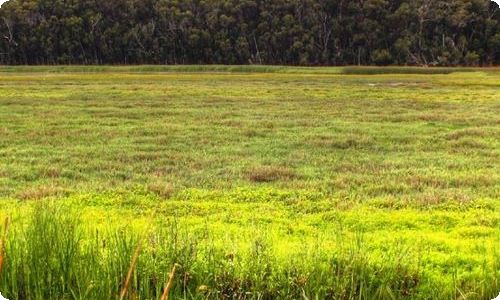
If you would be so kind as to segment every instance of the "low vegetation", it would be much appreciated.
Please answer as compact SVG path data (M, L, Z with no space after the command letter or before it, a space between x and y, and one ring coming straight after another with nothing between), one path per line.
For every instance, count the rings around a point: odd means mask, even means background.
M451 209L426 212L407 209L390 211L367 206L360 206L346 210L328 201L292 201L284 203L271 193L253 191L255 198L250 198L251 202L236 202L230 196L193 202L178 200L165 203L152 196L136 195L133 201L123 199L131 195L107 195L106 199L112 199L112 206L107 208L100 203L88 206L94 197L75 198L29 204L20 212L10 211L10 229L7 235L0 286L4 294L15 299L60 299L65 298L88 299L114 299L126 288L126 297L144 299L159 299L168 280L168 274L174 265L178 265L170 295L175 298L263 298L267 299L308 298L376 299L401 298L443 299L448 298L482 299L495 294L498 287L498 255L496 231L498 219L491 207L469 208L465 212ZM130 283L124 284L129 270L132 275ZM135 254L138 261L130 264Z
M120 67L10 68L0 74L0 292L11 299L121 299L159 299L166 293L172 299L324 299L491 299L500 291L499 251L500 237L499 89L500 73L495 68L436 74L392 74L392 68L347 75L340 68L277 68L265 73L252 68L228 69L204 66L202 71L142 66Z

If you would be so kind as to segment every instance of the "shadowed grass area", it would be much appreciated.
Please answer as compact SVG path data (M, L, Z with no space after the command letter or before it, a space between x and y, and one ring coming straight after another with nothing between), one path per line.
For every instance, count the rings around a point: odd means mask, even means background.
M0 276L0 291L12 299L118 299L134 252L142 239L142 246L126 297L141 299L160 298L174 264L179 263L170 293L173 298L338 299L490 299L498 293L500 273L498 266L500 182L500 73L493 69L343 68L297 68L258 66L166 66L68 67L1 67L0 73L0 215L12 221L6 237L4 262Z

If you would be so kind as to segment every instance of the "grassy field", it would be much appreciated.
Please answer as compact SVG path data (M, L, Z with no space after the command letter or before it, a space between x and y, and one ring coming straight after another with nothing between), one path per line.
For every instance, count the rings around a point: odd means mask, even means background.
M500 290L500 69L398 68L321 68L193 66L162 67L158 66L106 67L0 67L0 217L5 220L0 257L0 292L11 299L120 299L160 299L175 264L176 268L166 292L173 299L493 299Z

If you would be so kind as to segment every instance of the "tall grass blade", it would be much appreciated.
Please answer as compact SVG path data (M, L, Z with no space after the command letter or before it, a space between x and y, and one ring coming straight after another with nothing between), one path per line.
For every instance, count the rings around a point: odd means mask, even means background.
M169 278L167 283L165 287L162 295L160 299L163 300L168 300L169 296L170 289L172 288L173 284L173 282L177 266L179 265L175 264L174 265L170 273L169 274Z
M124 299L128 291L131 279L139 256L142 248L142 244L144 236L139 240L133 255L131 261L125 281L122 289L120 295L120 300Z
M4 221L4 225L3 230L2 237L0 240L0 277L2 272L6 256L5 249L5 245L8 232L9 224L9 217L6 217Z

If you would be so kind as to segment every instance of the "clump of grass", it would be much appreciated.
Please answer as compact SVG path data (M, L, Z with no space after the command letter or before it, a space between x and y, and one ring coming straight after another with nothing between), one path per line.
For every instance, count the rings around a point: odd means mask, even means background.
M50 167L43 170L42 169L41 175L42 177L49 178L56 178L60 177L61 173L58 169Z
M8 259L5 265L5 275L2 282L7 283L14 279L16 284L4 291L9 295L16 295L15 298L32 298L36 295L40 298L52 298L65 290L69 293L68 282L78 282L79 279L75 271L80 263L83 263L83 259L80 255L79 244L81 236L77 231L78 216L74 214L70 214L53 206L36 206L28 220L24 225L13 229L11 239L7 242L6 251Z
M104 235L98 231L89 232L82 226L79 213L74 210L64 206L57 207L53 202L42 201L34 205L31 214L22 219L17 219L18 226L12 227L11 234L7 240L5 250L7 259L4 265L4 271L0 281L0 288L8 298L21 299L63 299L67 298L106 299L116 298L119 293L121 279L126 271L133 243L136 239L129 234L125 236L117 232Z
M174 185L168 183L164 183L154 182L156 183L151 183L147 185L147 189L151 192L163 199L167 199L174 195L175 191L176 191Z
M291 180L297 177L295 173L291 168L281 166L260 166L251 168L247 171L247 175L248 179L254 182L264 183L265 182L271 182L279 180Z

